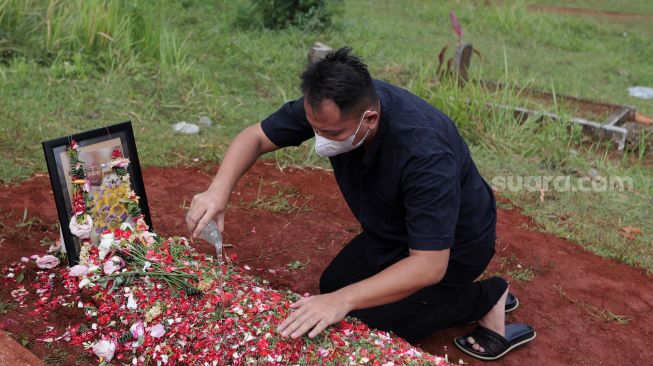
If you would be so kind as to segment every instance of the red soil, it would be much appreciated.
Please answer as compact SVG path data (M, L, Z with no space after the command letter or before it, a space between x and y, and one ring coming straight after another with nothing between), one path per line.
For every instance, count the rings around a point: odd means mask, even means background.
M531 282L519 282L510 278L512 291L521 299L521 307L508 317L508 321L529 323L538 331L538 338L531 344L512 353L500 362L507 365L560 364L649 364L653 356L650 340L653 321L648 315L653 308L653 281L641 270L598 257L565 240L533 230L536 224L516 210L499 209L497 253L487 273L505 273L529 267L535 274ZM317 293L319 275L331 259L360 229L341 196L332 174L322 171L289 169L281 173L272 163L259 162L242 179L232 197L232 207L227 211L225 242L234 244L236 248L227 248L226 253L238 253L237 263L251 266L253 271L277 287L289 287L299 292ZM40 243L41 238L55 238L56 212L47 176L39 175L16 186L0 187L0 247L4 255L0 257L0 267L44 250ZM162 236L185 235L184 212L193 195L207 187L212 176L196 168L146 168L144 176L155 231ZM71 321L80 321L69 311L59 311L49 320L23 318L24 308L0 316L0 328L17 335L23 333L29 338L32 351L42 359L53 351L37 340L50 324L61 330ZM285 214L246 208L242 203L256 200L261 177L263 181L261 196L274 195L281 189L295 188L292 203L310 209L304 212ZM469 331L472 327L459 327L434 334L421 342L423 349L438 354L448 354L451 360L477 364L474 360L458 352L452 344L453 337ZM29 217L36 216L43 222L28 227L14 228L22 219L25 206ZM627 317L627 325L609 319L609 312ZM73 355L82 353L58 341L54 347L65 349ZM296 260L307 265L290 271L285 265ZM197 243L200 250L209 253L213 250L210 246Z

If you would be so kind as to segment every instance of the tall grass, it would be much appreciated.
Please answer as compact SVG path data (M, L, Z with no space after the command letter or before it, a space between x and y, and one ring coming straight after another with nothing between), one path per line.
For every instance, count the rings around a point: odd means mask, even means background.
M175 35L166 30L158 3L153 1L137 0L0 0L0 26L19 55L36 58L44 63L71 62L79 63L85 60L103 69L112 69L128 67L144 63L158 63L164 68L171 67L181 70L187 69L185 48Z
M537 115L519 119L513 112L515 107L523 105L523 100L519 96L519 89L509 84L502 88L491 90L480 83L470 82L460 86L456 78L446 78L437 84L430 81L434 79L428 72L422 71L417 81L412 84L412 91L443 111L455 122L461 134L468 143L493 154L502 155L517 154L528 159L537 156L546 160L542 164L562 164L570 147L580 143L582 136L581 128L566 121L548 120L542 121ZM422 70L436 70L430 64Z
M26 44L24 35L34 32L38 16L34 13L33 9L39 0L0 0L0 62L3 57L11 56L17 54L25 54L31 48Z
M172 70L175 74L180 75L187 73L190 69L193 63L188 58L188 52L186 40L179 40L175 34L168 31L162 31L159 41L159 49L158 60L160 69L165 70Z
M18 30L26 21L31 14L31 10L37 4L38 0L2 0L0 3L0 28L4 33L13 30Z
M65 58L77 52L97 55L101 63L107 65L116 65L136 59L155 59L158 55L159 45L157 41L160 37L158 12L145 2L133 1L62 1L52 0L48 3L45 19L46 30L45 51L52 54L62 54Z

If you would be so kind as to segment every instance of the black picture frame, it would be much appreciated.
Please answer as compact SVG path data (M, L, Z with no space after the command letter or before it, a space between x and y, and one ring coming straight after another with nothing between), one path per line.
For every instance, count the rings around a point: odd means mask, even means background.
M72 266L78 263L79 255L79 239L73 236L69 228L69 222L73 215L69 189L70 179L68 175L69 166L63 163L68 160L65 153L72 140L76 141L80 150L80 157L86 149L89 153L111 151L117 146L118 138L124 157L128 158L130 162L127 169L131 180L131 187L135 194L140 197L139 202L140 209L148 226L153 230L150 215L149 208L134 136L131 121L120 123L42 142L44 152L58 214L60 225L67 254L69 265ZM92 150L97 146L97 150Z

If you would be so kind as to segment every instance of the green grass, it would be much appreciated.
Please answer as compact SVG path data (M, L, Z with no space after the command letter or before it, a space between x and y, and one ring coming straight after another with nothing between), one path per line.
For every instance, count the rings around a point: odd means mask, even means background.
M7 313L14 308L15 308L15 304L12 301L7 295L6 297L6 291L4 290L0 292L0 315L3 315Z
M515 280L521 282L528 282L532 281L535 277L535 274L531 268L522 268L524 269L520 269L506 272L508 275Z
M545 230L577 242L596 253L653 270L653 225L649 217L653 194L653 174L636 155L647 152L640 149L623 158L607 158L613 148L585 139L579 130L563 122L539 123L532 119L520 124L505 110L486 108L489 102L515 106L529 102L516 96L518 89L490 92L472 83L462 90L449 83L433 84L437 54L444 45L455 46L449 22L449 11L455 10L465 30L465 40L472 42L483 58L473 57L472 77L542 89L562 94L636 106L641 112L653 116L653 103L629 97L626 88L633 85L653 86L650 63L653 58L653 30L646 21L530 12L527 2L505 2L496 6L479 1L345 1L344 13L336 18L333 27L322 31L291 29L270 31L255 27L234 27L235 18L242 22L242 2L215 2L207 0L164 1L152 11L142 11L152 2L105 1L87 9L89 2L65 2L68 10L51 16L53 26L49 34L44 24L43 6L60 2L0 0L0 182L15 183L45 169L40 141L125 120L133 121L142 165L166 166L195 165L218 162L232 137L245 126L261 120L285 101L299 96L298 81L310 45L317 40L335 46L349 45L366 59L374 76L405 86L451 115L469 144L475 160L488 181L497 176L522 175L570 175L577 181L594 168L603 176L632 176L634 191L597 193L547 192L542 202L539 192L502 192ZM329 167L327 160L316 157L309 142L300 147L271 154L281 167L293 165ZM195 122L201 116L209 116L215 123L196 136L176 135L171 124L180 121ZM625 11L653 15L653 3L641 0L621 2ZM90 14L107 5L102 31L115 41L99 34ZM574 4L615 12L612 2L586 0ZM623 226L640 227L644 233L632 241L618 234ZM554 107L554 111L568 117L571 111ZM555 1L541 0L542 4L563 4ZM270 202L280 204L279 196Z
M264 182L263 178L260 178L257 196L254 201L248 202L242 202L241 206L250 209L257 209L264 210L276 213L290 214L293 213L298 214L311 211L310 210L305 201L302 205L298 203L298 190L294 187L284 187L275 182L269 183L273 188L277 190L277 193L270 195L262 194L262 189Z
M295 261L289 262L286 266L287 268L291 270L297 270L302 269L309 263L304 263L297 260L293 260Z
M68 352L62 349L58 348L56 348L42 360L48 366L59 366L63 365L66 360L70 355Z
M157 5L153 2L138 0L85 1L81 0L62 1L52 0L0 0L0 35L2 50L14 57L28 57L46 65L54 65L55 74L62 69L62 63L73 64L69 69L77 71L77 75L87 75L96 66L101 69L119 69L129 68L138 63L153 62L164 68L170 66L172 60L176 65L181 61L176 56L176 52L180 46L176 38L165 30L163 18Z
M625 325L629 323L632 317L617 314L607 309L603 308L599 308L595 306L588 303L583 302L568 296L562 287L553 285L558 292L561 298L576 306L581 309L585 310L590 316L599 321L609 322L613 322L620 325Z
M653 8L649 0L623 0L619 1L607 0L538 0L531 3L556 6L592 9L598 11L622 13L627 13L643 15L649 15L653 16Z

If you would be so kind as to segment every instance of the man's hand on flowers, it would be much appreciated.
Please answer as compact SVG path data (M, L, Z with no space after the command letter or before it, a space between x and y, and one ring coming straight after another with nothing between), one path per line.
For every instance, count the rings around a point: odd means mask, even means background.
M316 295L301 299L290 306L295 311L287 318L282 322L278 329L282 336L297 338L308 332L308 336L312 338L316 336L329 326L342 320L352 310L340 296L336 293L328 293L326 294Z

